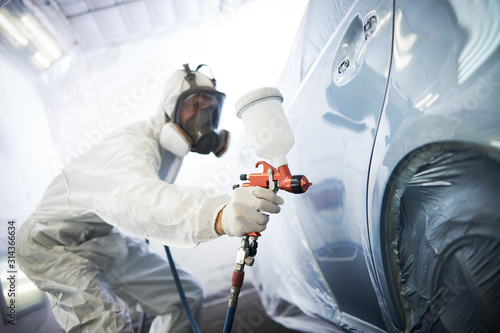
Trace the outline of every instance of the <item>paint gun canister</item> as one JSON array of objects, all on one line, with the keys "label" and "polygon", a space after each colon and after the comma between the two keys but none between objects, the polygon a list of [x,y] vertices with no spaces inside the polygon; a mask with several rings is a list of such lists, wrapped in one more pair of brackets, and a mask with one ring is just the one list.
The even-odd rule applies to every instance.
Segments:
[{"label": "paint gun canister", "polygon": [[287,164],[286,156],[294,144],[294,136],[289,123],[282,106],[283,96],[277,88],[271,87],[264,87],[249,92],[240,98],[236,103],[236,115],[243,120],[245,128],[253,148],[258,157],[271,160],[275,166],[279,167]]}]

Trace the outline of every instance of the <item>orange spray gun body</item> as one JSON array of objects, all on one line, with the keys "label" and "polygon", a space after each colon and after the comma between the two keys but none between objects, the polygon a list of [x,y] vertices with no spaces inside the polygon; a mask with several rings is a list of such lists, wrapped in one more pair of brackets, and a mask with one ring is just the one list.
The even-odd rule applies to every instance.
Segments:
[{"label": "orange spray gun body", "polygon": [[[256,167],[263,165],[263,173],[244,174],[240,175],[240,180],[249,182],[242,184],[242,187],[259,187],[268,188],[276,192],[279,188],[288,192],[298,194],[306,192],[311,185],[312,185],[304,175],[292,175],[287,164],[283,165],[276,169],[269,164],[263,161],[256,162]],[[247,234],[247,236],[260,236],[260,233],[255,232]]]},{"label": "orange spray gun body", "polygon": [[304,175],[293,175],[292,176],[287,164],[276,169],[266,162],[260,161],[255,166],[263,165],[263,172],[254,174],[241,174],[240,179],[244,181],[247,180],[250,182],[242,184],[243,187],[255,186],[269,188],[274,190],[279,188],[288,192],[295,193],[297,194],[306,192],[308,188],[312,185]]}]

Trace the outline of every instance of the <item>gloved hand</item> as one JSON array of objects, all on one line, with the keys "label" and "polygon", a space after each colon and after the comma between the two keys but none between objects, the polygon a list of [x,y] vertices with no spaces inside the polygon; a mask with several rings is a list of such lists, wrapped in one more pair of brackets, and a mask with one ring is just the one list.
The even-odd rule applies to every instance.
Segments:
[{"label": "gloved hand", "polygon": [[260,232],[266,229],[266,225],[270,217],[262,212],[271,213],[280,213],[280,205],[284,203],[282,198],[269,189],[258,187],[242,187],[234,190],[232,200],[225,207],[222,211],[222,228],[227,235],[232,236],[243,236],[248,233],[253,232]]}]

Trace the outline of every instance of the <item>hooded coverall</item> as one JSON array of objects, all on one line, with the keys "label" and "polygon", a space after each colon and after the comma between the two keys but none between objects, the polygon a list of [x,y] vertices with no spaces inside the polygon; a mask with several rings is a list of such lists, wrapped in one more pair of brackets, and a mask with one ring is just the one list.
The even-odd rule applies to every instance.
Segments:
[{"label": "hooded coverall", "polygon": [[[149,251],[144,238],[179,247],[190,247],[218,237],[213,225],[218,213],[230,201],[230,197],[201,189],[173,185],[161,179],[160,175],[174,179],[182,160],[160,147],[158,143],[160,132],[166,121],[164,108],[160,107],[156,115],[149,120],[130,125],[113,133],[93,149],[92,153],[73,164],[65,167],[50,184],[37,208],[18,231],[18,249],[19,265],[29,278],[48,295],[56,318],[66,332],[133,332],[128,307],[157,316],[151,327],[151,332],[186,332],[190,327],[181,305],[168,263],[158,255]],[[203,297],[199,284],[185,272],[180,269],[179,274],[193,313],[198,314]],[[165,103],[172,103],[186,87],[180,84],[167,85]],[[139,238],[125,236],[119,229]]]}]

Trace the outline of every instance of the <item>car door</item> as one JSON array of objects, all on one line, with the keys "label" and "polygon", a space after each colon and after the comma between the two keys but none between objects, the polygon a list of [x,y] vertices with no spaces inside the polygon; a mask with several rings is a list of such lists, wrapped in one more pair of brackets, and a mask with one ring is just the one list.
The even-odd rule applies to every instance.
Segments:
[{"label": "car door", "polygon": [[345,321],[363,322],[385,330],[385,326],[379,301],[383,302],[379,294],[372,263],[367,224],[367,184],[371,155],[378,123],[383,106],[391,59],[393,27],[393,3],[389,1],[372,0],[355,2],[308,72],[288,109],[288,114],[296,142],[288,157],[290,165],[306,175],[315,184],[303,195],[291,197],[296,215],[300,222],[320,273],[339,309]]}]

